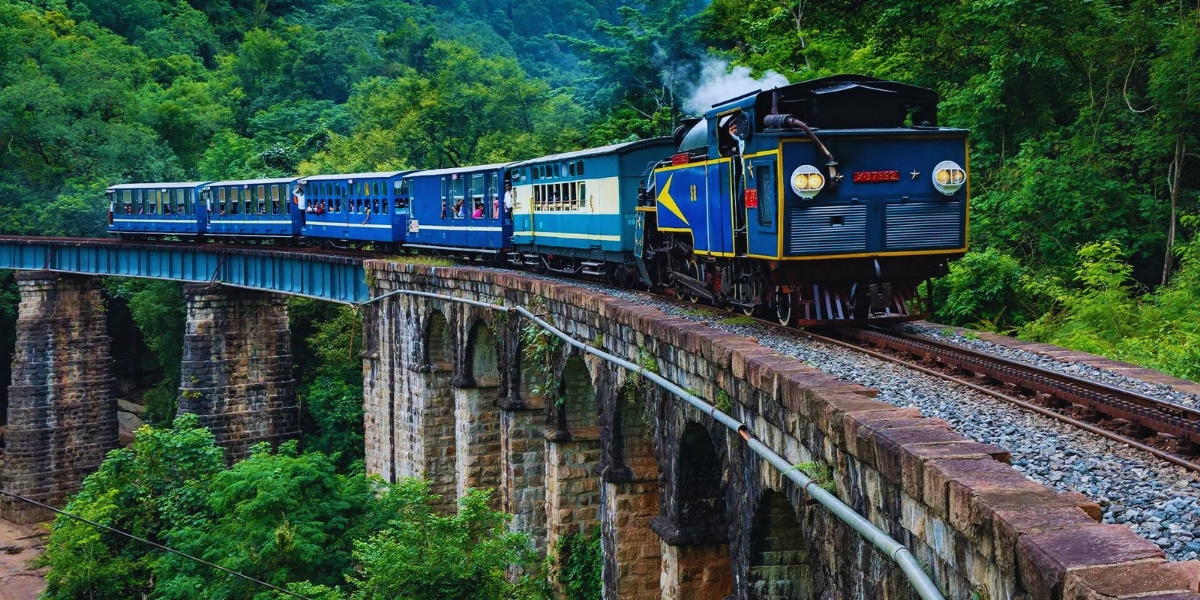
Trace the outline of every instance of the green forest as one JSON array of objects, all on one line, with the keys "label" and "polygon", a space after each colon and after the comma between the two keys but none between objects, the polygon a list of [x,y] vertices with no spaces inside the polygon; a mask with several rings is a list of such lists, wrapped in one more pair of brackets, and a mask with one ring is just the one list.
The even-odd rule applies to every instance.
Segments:
[{"label": "green forest", "polygon": [[[1177,1],[900,0],[874,3],[855,0],[559,0],[6,0],[0,3],[0,234],[104,236],[107,185],[125,182],[199,180],[449,166],[519,159],[668,133],[695,108],[706,76],[793,82],[850,71],[937,89],[942,124],[971,130],[971,251],[935,284],[938,322],[997,331],[1114,357],[1200,380],[1200,3]],[[362,473],[361,366],[356,351],[354,311],[303,299],[289,304],[305,434],[301,444],[266,450],[229,468],[205,431],[173,413],[185,309],[178,284],[112,280],[107,290],[119,323],[158,368],[145,396],[149,423],[132,447],[115,452],[70,506],[85,516],[194,553],[313,598],[534,598],[546,592],[535,575],[514,581],[503,577],[510,563],[539,574],[539,561],[477,494],[451,518],[430,512],[428,491],[413,481],[389,486]],[[61,520],[48,546],[49,598],[191,598],[199,581],[210,598],[275,598],[276,591],[214,576],[200,566]],[[10,275],[0,285],[0,370],[8,368],[18,298]],[[580,598],[594,595],[593,545],[581,537],[569,590]],[[179,457],[180,465],[156,461],[164,451]],[[444,555],[424,555],[433,538]],[[447,570],[443,564],[472,564],[473,569]]]}]

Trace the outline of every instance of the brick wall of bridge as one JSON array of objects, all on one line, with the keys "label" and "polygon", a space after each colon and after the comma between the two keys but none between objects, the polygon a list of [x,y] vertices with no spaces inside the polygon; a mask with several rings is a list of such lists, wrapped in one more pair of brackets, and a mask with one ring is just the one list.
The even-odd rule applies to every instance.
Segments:
[{"label": "brick wall of bridge", "polygon": [[[709,418],[613,367],[559,346],[547,365],[526,365],[520,333],[527,324],[514,315],[499,318],[478,307],[413,296],[393,296],[371,306],[365,319],[368,353],[364,368],[368,469],[389,478],[406,475],[426,476],[451,499],[469,485],[497,483],[498,505],[514,515],[512,527],[529,532],[541,549],[554,554],[556,537],[601,525],[606,598],[751,599],[915,598],[898,569]],[[511,273],[374,262],[366,264],[373,297],[398,289],[432,292],[511,305],[533,306],[576,338],[632,360],[651,358],[664,376],[711,399],[728,394],[734,416],[748,423],[753,433],[792,463],[813,462],[830,466],[839,497],[914,551],[950,598],[1199,598],[1200,563],[1167,563],[1161,550],[1123,526],[1098,524],[1098,507],[1079,495],[1054,493],[1011,470],[1004,450],[964,439],[942,422],[873,399],[875,391],[825,375],[749,340],[581,288]],[[480,386],[477,333],[486,326],[499,383],[468,404],[441,400]],[[498,477],[481,476],[477,451],[461,453],[463,445],[497,450]],[[454,374],[434,380],[423,374],[441,370]],[[431,355],[453,358],[438,366]]]}]

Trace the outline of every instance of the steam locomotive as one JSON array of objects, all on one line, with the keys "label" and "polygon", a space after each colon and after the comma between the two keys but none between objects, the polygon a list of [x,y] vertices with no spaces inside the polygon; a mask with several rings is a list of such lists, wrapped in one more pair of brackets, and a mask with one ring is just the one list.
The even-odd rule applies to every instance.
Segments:
[{"label": "steam locomotive", "polygon": [[949,262],[966,252],[969,193],[967,131],[938,126],[936,93],[920,87],[858,75],[838,75],[751,93],[725,101],[679,127],[673,137],[634,141],[517,162],[440,169],[213,182],[126,184],[109,187],[110,232],[126,239],[186,238],[203,240],[298,243],[435,253],[534,270],[605,280],[615,285],[671,290],[680,298],[745,312],[770,315],[783,324],[807,325],[907,320],[929,311],[932,286],[919,285],[945,273]]}]

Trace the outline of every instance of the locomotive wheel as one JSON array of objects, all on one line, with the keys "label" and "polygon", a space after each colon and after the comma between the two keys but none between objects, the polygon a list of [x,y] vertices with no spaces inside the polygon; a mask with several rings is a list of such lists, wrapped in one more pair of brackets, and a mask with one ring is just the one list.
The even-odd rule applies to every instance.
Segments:
[{"label": "locomotive wheel", "polygon": [[788,326],[791,324],[793,311],[793,292],[785,291],[783,287],[777,287],[773,298],[775,306],[776,318],[781,325]]},{"label": "locomotive wheel", "polygon": [[[748,283],[737,284],[737,288],[739,295],[738,301],[748,304],[752,304],[760,300],[762,295],[761,290],[761,282],[756,278],[752,278]],[[752,306],[749,307],[743,306],[740,309],[745,316],[755,316],[756,308]]]}]

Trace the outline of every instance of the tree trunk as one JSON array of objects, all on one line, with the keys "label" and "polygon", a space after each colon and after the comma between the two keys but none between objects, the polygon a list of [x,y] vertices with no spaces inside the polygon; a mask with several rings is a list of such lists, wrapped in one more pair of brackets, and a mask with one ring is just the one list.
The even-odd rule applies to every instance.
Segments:
[{"label": "tree trunk", "polygon": [[1177,205],[1180,191],[1182,170],[1185,153],[1183,131],[1177,133],[1174,158],[1168,180],[1170,200],[1170,222],[1168,227],[1162,279],[1162,284],[1166,285],[1169,280],[1173,266],[1173,247],[1175,242]]}]

